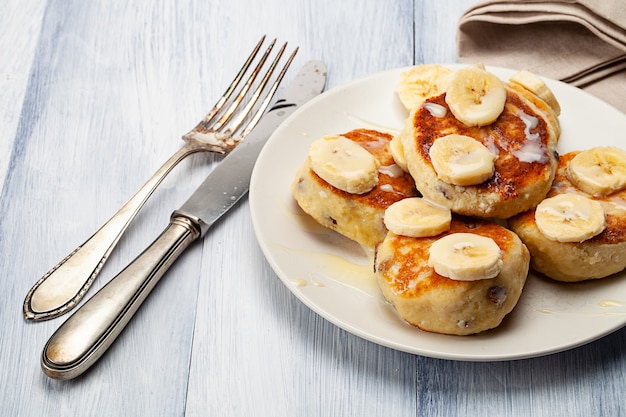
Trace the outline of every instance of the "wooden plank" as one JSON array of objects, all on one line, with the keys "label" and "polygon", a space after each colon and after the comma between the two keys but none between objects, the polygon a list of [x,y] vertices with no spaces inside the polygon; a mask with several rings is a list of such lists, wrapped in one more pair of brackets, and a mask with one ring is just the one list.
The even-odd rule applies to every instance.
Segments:
[{"label": "wooden plank", "polygon": [[[205,279],[201,280],[186,413],[191,416],[216,415],[294,416],[333,415],[411,415],[415,409],[415,395],[404,396],[405,389],[415,392],[415,358],[368,342],[339,329],[314,313],[292,296],[271,270],[256,244],[246,203],[209,234],[204,243],[202,273]],[[223,14],[241,16],[243,26],[252,25],[258,20],[301,47],[300,60],[320,59],[327,63],[329,72],[328,87],[332,88],[356,78],[387,69],[410,65],[412,61],[412,1],[369,3],[365,8],[362,2],[322,0],[293,2],[267,1],[248,5],[250,11],[244,16],[237,12],[238,2],[231,2]],[[225,43],[237,43],[237,35],[233,32]],[[233,242],[238,249],[233,253]]]},{"label": "wooden plank", "polygon": [[3,5],[4,12],[0,16],[0,25],[3,29],[3,34],[0,38],[0,50],[4,52],[3,58],[0,62],[0,103],[0,142],[0,179],[4,182],[5,176],[9,168],[14,140],[19,120],[21,108],[29,78],[32,62],[37,50],[37,44],[46,6],[46,1],[24,3],[18,0],[7,0]]},{"label": "wooden plank", "polygon": [[[207,53],[202,34],[209,17],[197,14],[192,4],[136,1],[114,5],[107,2],[77,2],[51,5],[46,12],[22,112],[17,139],[20,149],[6,185],[2,217],[2,252],[12,255],[2,260],[2,275],[14,278],[4,286],[3,293],[12,295],[14,302],[1,305],[8,328],[4,328],[2,366],[13,374],[8,377],[22,394],[19,405],[20,415],[48,414],[123,415],[182,415],[184,410],[200,260],[200,245],[192,249],[174,267],[110,351],[82,378],[67,383],[47,379],[39,368],[39,357],[45,341],[64,318],[45,323],[25,323],[20,316],[21,301],[34,281],[97,229],[182,142],[179,138],[201,118],[227,83],[217,75],[208,83],[211,68],[221,68],[222,61]],[[217,158],[213,156],[199,156],[183,163],[155,194],[126,235],[97,282],[96,289],[114,275],[166,226],[171,211],[181,204]],[[9,401],[9,415],[16,415],[16,404]]]}]

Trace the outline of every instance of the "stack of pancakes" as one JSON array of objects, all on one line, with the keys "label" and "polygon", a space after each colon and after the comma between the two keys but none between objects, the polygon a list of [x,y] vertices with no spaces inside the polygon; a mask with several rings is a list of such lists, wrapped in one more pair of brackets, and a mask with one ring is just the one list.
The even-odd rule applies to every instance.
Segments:
[{"label": "stack of pancakes", "polygon": [[[369,191],[353,195],[330,184],[318,175],[308,159],[299,170],[293,183],[292,192],[301,208],[323,225],[375,251],[374,267],[381,292],[406,322],[423,330],[439,333],[459,335],[475,334],[497,327],[519,301],[530,267],[550,277],[564,282],[603,277],[626,268],[626,256],[617,256],[626,239],[626,228],[621,226],[626,215],[626,190],[603,198],[607,223],[603,233],[583,242],[557,242],[543,235],[535,224],[534,212],[537,205],[549,196],[565,192],[585,193],[568,182],[565,173],[570,157],[559,159],[556,149],[560,133],[558,118],[560,107],[551,92],[537,77],[520,76],[502,83],[502,108],[490,119],[481,113],[459,113],[457,103],[451,102],[455,72],[444,67],[423,65],[403,73],[397,92],[409,113],[403,130],[396,136],[370,130],[357,130],[340,135],[360,144],[375,156],[380,166],[377,185]],[[455,233],[466,233],[488,238],[499,247],[499,266],[495,276],[475,274],[469,279],[448,276],[434,267],[429,257],[433,243]],[[431,149],[437,141],[447,139],[459,135],[489,152],[492,162],[491,171],[479,179],[466,183],[444,176]],[[385,226],[385,210],[398,201],[417,196],[452,213],[448,228],[433,235],[402,235]],[[457,149],[447,144],[443,163],[453,163]],[[595,274],[590,274],[588,265],[605,264],[603,268],[594,267]],[[476,94],[474,83],[470,94]],[[457,90],[453,98],[461,96]]]}]

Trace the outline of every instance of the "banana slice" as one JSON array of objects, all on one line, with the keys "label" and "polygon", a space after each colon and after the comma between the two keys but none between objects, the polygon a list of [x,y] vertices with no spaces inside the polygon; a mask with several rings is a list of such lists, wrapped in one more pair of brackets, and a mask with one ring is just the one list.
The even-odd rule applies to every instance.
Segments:
[{"label": "banana slice", "polygon": [[415,197],[404,199],[394,203],[386,209],[384,217],[384,223],[388,230],[396,234],[412,237],[426,237],[435,236],[450,229],[451,213],[449,209],[438,206],[422,198]]},{"label": "banana slice", "polygon": [[469,233],[452,233],[438,240],[431,245],[429,254],[428,265],[434,268],[436,273],[448,278],[461,281],[470,281],[494,278],[499,274],[503,264],[501,250],[494,240],[487,237]]},{"label": "banana slice", "polygon": [[503,82],[495,75],[477,66],[471,66],[455,72],[446,91],[445,99],[451,111],[458,120],[468,126],[484,126],[493,123],[503,111],[506,100],[506,93]]},{"label": "banana slice", "polygon": [[567,176],[570,180],[575,185],[580,189],[595,196],[605,196],[626,188],[626,151],[613,147],[596,147],[581,152],[574,157],[568,165]]},{"label": "banana slice", "polygon": [[494,169],[494,162],[497,156],[491,152],[488,148],[473,138],[467,136],[456,134],[452,134],[436,139],[430,148],[429,154],[431,161],[439,179],[447,183],[457,185],[463,186],[480,184],[488,179],[493,175]]},{"label": "banana slice", "polygon": [[406,159],[404,152],[404,147],[401,138],[398,136],[394,136],[391,140],[389,144],[391,153],[394,160],[397,165],[401,167],[403,171],[408,171],[408,167]]},{"label": "banana slice", "polygon": [[427,99],[444,93],[450,80],[451,70],[443,66],[434,64],[424,64],[415,66],[401,74],[399,83],[396,91],[400,100],[407,110],[411,111],[421,105]]},{"label": "banana slice", "polygon": [[378,184],[378,173],[379,163],[372,154],[356,143],[342,136],[327,136],[313,142],[309,150],[309,158],[311,167],[316,174],[328,183],[341,190],[354,194],[363,194],[373,189]]},{"label": "banana slice", "polygon": [[531,92],[548,104],[553,109],[557,116],[560,115],[561,109],[560,105],[556,97],[549,87],[545,83],[543,80],[533,73],[526,70],[523,70],[516,73],[509,78],[509,81],[519,85]]},{"label": "banana slice", "polygon": [[602,232],[606,226],[604,210],[599,202],[579,194],[560,194],[543,200],[536,208],[535,217],[536,224],[542,234],[551,240],[561,242],[582,242]]}]

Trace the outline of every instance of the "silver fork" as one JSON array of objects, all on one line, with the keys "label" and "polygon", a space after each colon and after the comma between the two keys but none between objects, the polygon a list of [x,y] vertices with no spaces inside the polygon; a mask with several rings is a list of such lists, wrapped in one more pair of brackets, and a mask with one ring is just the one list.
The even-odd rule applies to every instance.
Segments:
[{"label": "silver fork", "polygon": [[[87,292],[122,235],[143,205],[166,176],[178,163],[190,155],[199,152],[209,152],[226,153],[232,149],[252,130],[267,108],[298,48],[295,48],[265,95],[264,99],[257,105],[287,45],[283,43],[261,80],[255,83],[274,47],[277,39],[272,40],[236,96],[232,97],[252,65],[265,40],[263,35],[223,95],[205,117],[189,132],[182,136],[185,144],[165,162],[131,199],[87,240],[38,280],[26,295],[23,307],[24,317],[29,320],[48,320],[59,316],[74,308]],[[250,97],[244,106],[244,98]]]}]

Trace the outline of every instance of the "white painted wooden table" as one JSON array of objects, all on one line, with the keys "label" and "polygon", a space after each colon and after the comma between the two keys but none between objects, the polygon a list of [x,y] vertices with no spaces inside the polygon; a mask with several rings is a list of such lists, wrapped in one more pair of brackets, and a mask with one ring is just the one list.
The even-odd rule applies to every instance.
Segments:
[{"label": "white painted wooden table", "polygon": [[[366,74],[415,63],[456,61],[455,32],[458,17],[474,0],[353,0],[109,1],[5,0],[0,15],[0,290],[0,373],[0,416],[412,416],[614,416],[626,414],[626,331],[622,330],[583,347],[541,358],[508,362],[479,363],[439,360],[403,353],[365,341],[330,324],[299,302],[273,273],[255,241],[247,201],[235,208],[201,243],[191,248],[171,269],[112,348],[92,370],[74,381],[49,380],[40,370],[39,359],[43,344],[66,317],[38,323],[25,322],[21,310],[23,298],[33,282],[89,235],[118,208],[181,143],[180,138],[213,104],[255,41],[264,33],[301,46],[294,68],[310,59],[322,59],[329,67],[329,89]],[[211,155],[197,155],[184,162],[162,185],[123,238],[90,295],[139,253],[163,229],[172,210],[182,203],[219,158]]]}]

